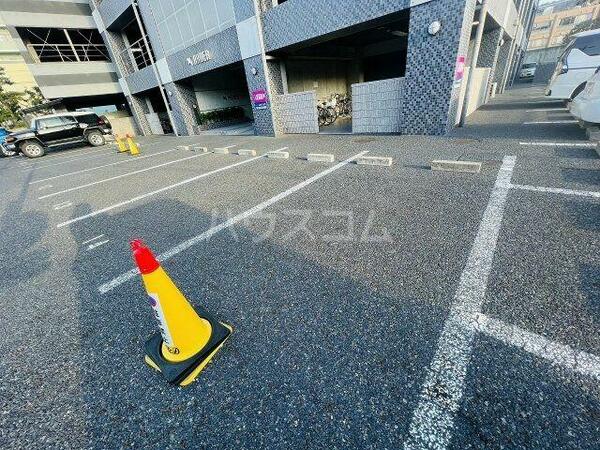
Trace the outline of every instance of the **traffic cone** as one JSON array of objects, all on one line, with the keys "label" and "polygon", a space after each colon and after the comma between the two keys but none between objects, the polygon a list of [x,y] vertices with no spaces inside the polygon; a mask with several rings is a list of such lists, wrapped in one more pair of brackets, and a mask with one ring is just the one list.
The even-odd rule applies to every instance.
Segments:
[{"label": "traffic cone", "polygon": [[129,151],[132,156],[136,156],[140,154],[140,152],[139,148],[137,144],[128,133],[126,136],[128,147],[129,145]]},{"label": "traffic cone", "polygon": [[149,248],[139,240],[133,240],[131,244],[134,259],[139,269],[156,318],[158,322],[160,331],[148,340],[145,345],[145,362],[151,367],[162,373],[169,383],[185,386],[195,380],[233,331],[231,326],[218,321],[203,308],[198,306],[197,313],[159,264]]},{"label": "traffic cone", "polygon": [[115,138],[117,145],[118,149],[118,153],[123,153],[128,151],[128,150],[124,141],[120,138],[118,134],[115,134]]}]

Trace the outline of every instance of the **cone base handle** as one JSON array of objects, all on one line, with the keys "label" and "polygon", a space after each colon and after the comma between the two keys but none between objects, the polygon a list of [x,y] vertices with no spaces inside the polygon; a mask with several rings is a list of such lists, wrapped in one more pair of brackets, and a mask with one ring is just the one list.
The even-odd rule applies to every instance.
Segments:
[{"label": "cone base handle", "polygon": [[222,346],[232,332],[231,326],[214,320],[204,316],[211,323],[212,329],[212,334],[208,343],[195,355],[184,361],[175,363],[167,361],[162,355],[161,351],[163,340],[159,333],[153,336],[146,342],[145,349],[145,362],[151,367],[160,372],[169,383],[182,386],[186,386],[196,379],[200,373]]}]

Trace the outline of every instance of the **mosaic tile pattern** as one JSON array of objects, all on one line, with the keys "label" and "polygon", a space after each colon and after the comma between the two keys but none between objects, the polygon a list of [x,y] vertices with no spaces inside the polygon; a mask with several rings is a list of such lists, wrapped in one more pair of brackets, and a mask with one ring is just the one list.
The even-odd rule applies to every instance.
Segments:
[{"label": "mosaic tile pattern", "polygon": [[233,0],[233,4],[235,16],[238,23],[243,21],[255,15],[255,7],[254,0]]},{"label": "mosaic tile pattern", "polygon": [[352,84],[352,133],[399,133],[402,128],[402,113],[404,98],[403,90],[405,83],[405,78],[396,78],[366,83]]},{"label": "mosaic tile pattern", "polygon": [[[102,0],[97,7],[98,11],[102,17],[103,20],[106,27],[110,27],[131,5],[131,0]],[[93,2],[90,2],[92,7],[94,7]]]},{"label": "mosaic tile pattern", "polygon": [[[269,104],[265,109],[257,108],[253,103],[253,112],[255,123],[255,132],[259,135],[275,135],[277,130],[274,121],[273,111],[276,109],[273,105],[274,98],[268,80],[266,69],[263,65],[263,61],[260,55],[244,60],[244,68],[248,85],[249,93],[252,98],[252,91],[264,89],[268,91],[269,99]],[[258,71],[256,75],[252,74],[254,68]]]},{"label": "mosaic tile pattern", "polygon": [[[403,134],[423,134],[442,135],[448,132],[455,122],[460,94],[460,83],[454,83],[457,56],[467,54],[476,2],[463,0],[437,0],[411,8],[408,49],[405,93]],[[430,36],[427,31],[430,24],[437,20],[443,21],[442,30],[435,36]]]},{"label": "mosaic tile pattern", "polygon": [[501,49],[499,45],[504,33],[503,28],[498,28],[485,33],[484,33],[477,67],[490,67],[490,73],[486,92],[490,94],[497,67],[498,57]]},{"label": "mosaic tile pattern", "polygon": [[[167,62],[174,80],[175,81],[179,80],[222,67],[242,60],[241,56],[236,28],[232,27],[221,32],[167,57]],[[191,66],[186,59],[204,51],[209,51],[211,55],[211,59],[205,62]]]},{"label": "mosaic tile pattern", "polygon": [[263,16],[265,46],[267,52],[321,36],[389,14],[406,9],[410,6],[410,0],[378,0],[368,1],[346,0],[289,0],[282,4],[270,9]]},{"label": "mosaic tile pattern", "polygon": [[187,135],[193,135],[195,131],[196,122],[194,110],[194,105],[196,105],[196,96],[192,86],[182,83],[166,83],[165,87],[169,101],[172,106],[172,114],[178,134],[182,136]]},{"label": "mosaic tile pattern", "polygon": [[282,132],[286,134],[315,134],[319,132],[318,118],[316,106],[317,100],[315,91],[308,91],[299,93],[281,95],[277,95],[276,99],[277,111],[277,117],[280,124]]},{"label": "mosaic tile pattern", "polygon": [[134,72],[126,76],[125,79],[132,94],[134,94],[142,92],[159,86],[159,83],[156,77],[154,70],[152,66],[149,66]]},{"label": "mosaic tile pattern", "polygon": [[137,133],[145,136],[152,134],[151,128],[146,116],[146,114],[148,111],[147,106],[144,100],[141,96],[133,95],[127,98],[128,103],[132,112],[133,117],[138,129]]}]

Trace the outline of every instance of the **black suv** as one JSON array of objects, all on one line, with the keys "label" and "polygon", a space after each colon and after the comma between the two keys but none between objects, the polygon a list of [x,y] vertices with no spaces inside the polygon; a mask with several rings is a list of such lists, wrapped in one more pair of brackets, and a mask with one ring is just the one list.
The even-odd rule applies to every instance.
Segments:
[{"label": "black suv", "polygon": [[105,144],[105,135],[111,134],[111,126],[106,118],[90,112],[75,112],[43,116],[33,119],[29,129],[12,133],[6,137],[4,145],[6,151],[13,151],[20,152],[31,159],[43,156],[47,149],[67,144],[84,143],[94,146],[101,146]]}]

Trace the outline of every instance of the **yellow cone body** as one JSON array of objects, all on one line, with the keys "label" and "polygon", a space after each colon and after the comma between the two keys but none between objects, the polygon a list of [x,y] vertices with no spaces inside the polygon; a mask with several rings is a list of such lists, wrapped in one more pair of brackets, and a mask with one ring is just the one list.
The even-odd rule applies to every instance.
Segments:
[{"label": "yellow cone body", "polygon": [[212,328],[208,321],[198,316],[193,308],[163,269],[161,267],[149,274],[141,275],[147,292],[154,302],[152,306],[159,325],[163,340],[162,352],[165,359],[172,362],[184,361],[197,353],[207,344],[211,336]]},{"label": "yellow cone body", "polygon": [[137,144],[138,143],[135,143],[133,139],[128,135],[127,138],[127,143],[129,147],[130,154],[134,156],[136,156],[140,154],[139,148]]},{"label": "yellow cone body", "polygon": [[127,147],[124,141],[117,135],[115,135],[115,137],[118,148],[119,153],[123,153],[128,151]]}]

